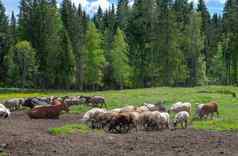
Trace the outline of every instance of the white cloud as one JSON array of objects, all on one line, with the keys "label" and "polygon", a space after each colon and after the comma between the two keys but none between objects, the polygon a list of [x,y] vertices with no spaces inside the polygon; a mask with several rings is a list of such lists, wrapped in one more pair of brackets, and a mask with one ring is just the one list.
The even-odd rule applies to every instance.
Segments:
[{"label": "white cloud", "polygon": [[96,13],[98,9],[99,5],[101,7],[103,11],[107,10],[110,6],[110,4],[108,0],[72,0],[73,4],[74,2],[76,6],[77,5],[80,3],[82,7],[87,13],[91,15]]}]

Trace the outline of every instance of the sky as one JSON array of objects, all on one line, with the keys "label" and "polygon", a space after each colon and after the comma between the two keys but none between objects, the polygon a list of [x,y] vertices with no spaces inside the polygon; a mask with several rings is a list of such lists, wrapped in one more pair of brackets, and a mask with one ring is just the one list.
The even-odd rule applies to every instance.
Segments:
[{"label": "sky", "polygon": [[[102,9],[105,10],[110,7],[110,4],[115,3],[116,3],[117,0],[72,0],[77,6],[80,2],[82,6],[86,11],[86,12],[90,14],[94,14],[97,10],[98,6],[101,6]],[[209,10],[211,14],[216,13],[217,13],[221,14],[222,12],[225,1],[226,0],[205,0],[205,1],[207,4]],[[7,14],[10,15],[13,10],[16,14],[17,14],[19,10],[18,8],[19,6],[19,1],[21,0],[2,0],[6,8]],[[189,0],[192,1],[196,4],[198,0]],[[57,0],[59,4],[63,0]]]}]

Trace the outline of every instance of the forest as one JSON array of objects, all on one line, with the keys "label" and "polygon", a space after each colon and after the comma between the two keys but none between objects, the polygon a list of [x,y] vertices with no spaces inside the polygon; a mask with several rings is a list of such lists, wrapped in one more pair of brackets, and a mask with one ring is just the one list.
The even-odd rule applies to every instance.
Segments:
[{"label": "forest", "polygon": [[0,87],[54,89],[98,90],[153,87],[162,86],[177,86],[190,87],[204,85],[238,85],[238,0],[227,0],[222,14],[210,14],[204,0],[199,0],[197,6],[187,0],[135,0],[132,6],[128,5],[128,0],[119,0],[117,4],[111,6],[106,12],[99,7],[95,16],[90,17],[80,5],[76,6],[69,0],[63,0],[59,8],[55,0],[21,0],[19,5],[20,11],[17,16],[13,11],[11,17],[7,17],[4,5],[0,0]]}]

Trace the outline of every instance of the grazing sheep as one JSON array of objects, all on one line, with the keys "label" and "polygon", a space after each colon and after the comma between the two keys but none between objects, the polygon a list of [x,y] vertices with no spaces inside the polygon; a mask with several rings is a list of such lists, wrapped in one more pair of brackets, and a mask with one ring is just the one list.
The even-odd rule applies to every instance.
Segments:
[{"label": "grazing sheep", "polygon": [[101,96],[93,96],[90,101],[91,101],[92,105],[95,107],[99,105],[100,107],[104,107],[102,106],[106,107],[106,105],[105,98]]},{"label": "grazing sheep", "polygon": [[93,97],[87,96],[82,96],[79,98],[84,99],[85,99],[85,103],[87,104],[91,104],[93,107],[97,107],[97,106],[101,107],[105,106],[106,108],[106,105],[105,98],[101,96],[91,96]]},{"label": "grazing sheep", "polygon": [[[94,120],[94,117],[97,112],[99,112],[106,113],[107,111],[108,110],[98,108],[94,108],[85,113],[82,119],[81,118],[81,122],[88,123],[89,123],[93,124]],[[95,125],[91,125],[92,127]]]},{"label": "grazing sheep", "polygon": [[174,104],[173,104],[169,110],[168,112],[171,113],[169,112],[173,112],[178,113],[182,111],[187,111],[190,115],[191,113],[191,107],[192,109],[191,103],[186,102],[188,103],[178,102]]},{"label": "grazing sheep", "polygon": [[210,102],[207,104],[203,105],[199,113],[199,115],[200,119],[204,117],[208,117],[210,114],[212,119],[213,118],[213,114],[216,113],[218,117],[219,115],[218,108],[218,104],[215,102]]},{"label": "grazing sheep", "polygon": [[66,99],[64,101],[68,106],[77,105],[78,105],[85,102],[86,101],[82,98],[78,96],[74,96],[70,97],[67,96],[63,99]]},{"label": "grazing sheep", "polygon": [[105,112],[107,113],[101,112],[96,112],[92,118],[91,120],[92,122],[92,126],[95,128],[103,128],[103,129],[107,128],[107,126],[110,122],[114,115],[118,113]]},{"label": "grazing sheep", "polygon": [[133,128],[135,128],[137,132],[138,128],[139,130],[140,118],[140,113],[138,112],[128,112],[132,119],[132,124],[133,122],[132,127]]},{"label": "grazing sheep", "polygon": [[206,104],[198,104],[197,107],[196,114],[199,118],[199,115],[201,111],[202,107]]},{"label": "grazing sheep", "polygon": [[133,125],[133,120],[131,115],[128,113],[119,113],[115,115],[114,114],[109,124],[108,130],[111,132],[121,133],[126,132],[128,132],[131,128],[132,123]]},{"label": "grazing sheep", "polygon": [[4,102],[4,105],[12,111],[15,111],[20,109],[25,100],[23,99],[25,98],[14,98],[16,99],[11,99]]},{"label": "grazing sheep", "polygon": [[175,117],[173,125],[175,130],[177,125],[179,123],[180,123],[182,128],[187,128],[187,126],[189,118],[189,113],[186,111],[180,111],[182,112],[177,113]]},{"label": "grazing sheep", "polygon": [[160,115],[161,115],[159,111],[156,111],[152,112],[148,111],[146,112],[142,112],[140,115],[139,120],[140,124],[143,128],[144,130],[148,130],[159,129],[160,125]]}]

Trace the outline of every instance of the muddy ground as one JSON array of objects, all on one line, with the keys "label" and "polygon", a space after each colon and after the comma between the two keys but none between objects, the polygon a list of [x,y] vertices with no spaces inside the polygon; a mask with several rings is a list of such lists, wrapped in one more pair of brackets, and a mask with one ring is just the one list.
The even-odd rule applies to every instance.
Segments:
[{"label": "muddy ground", "polygon": [[233,156],[238,156],[238,133],[224,133],[195,130],[191,128],[184,130],[171,131],[167,130],[160,132],[133,132],[126,134],[110,134],[102,132],[91,132],[87,134],[82,134],[78,133],[66,136],[53,136],[48,133],[48,128],[62,126],[67,123],[78,123],[80,119],[80,115],[65,115],[61,116],[60,120],[32,120],[28,118],[24,112],[18,112],[12,114],[11,118],[6,120],[0,120],[0,144],[9,144],[3,151],[11,156],[218,156],[222,155]]}]

